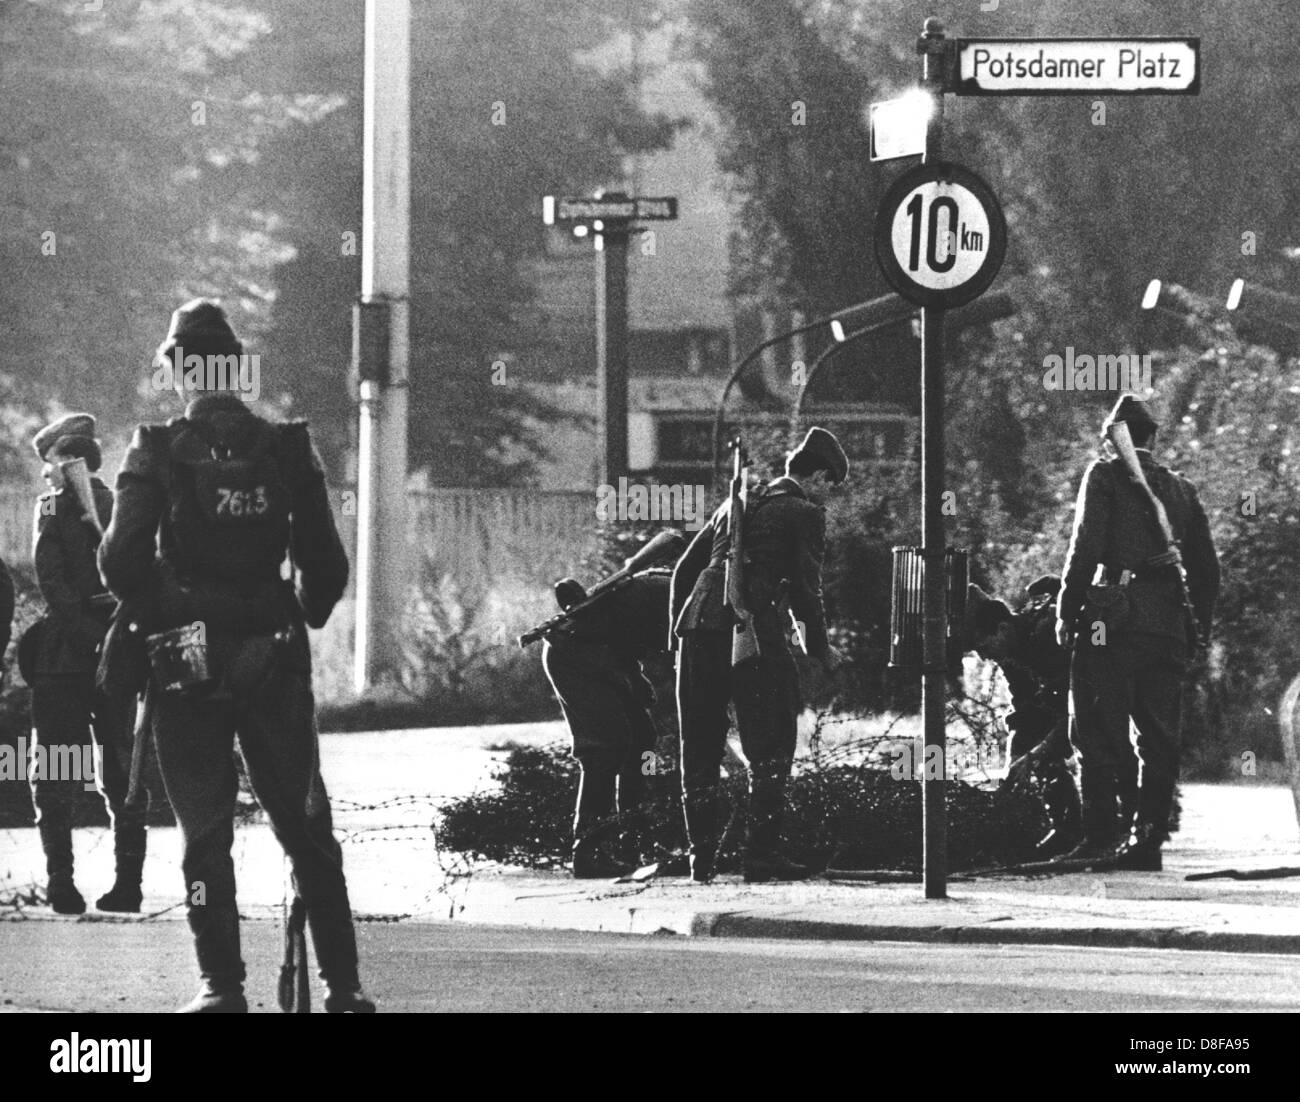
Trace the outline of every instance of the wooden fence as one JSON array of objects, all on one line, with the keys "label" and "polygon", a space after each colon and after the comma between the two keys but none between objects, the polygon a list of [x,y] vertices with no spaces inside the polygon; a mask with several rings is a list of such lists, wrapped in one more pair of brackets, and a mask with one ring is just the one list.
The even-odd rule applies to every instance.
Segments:
[{"label": "wooden fence", "polygon": [[[593,494],[581,492],[556,492],[521,489],[470,489],[438,488],[410,493],[407,539],[413,565],[427,577],[448,577],[460,590],[483,595],[492,591],[547,589],[562,575],[578,573],[583,560],[595,547],[596,500]],[[9,564],[30,565],[35,490],[23,487],[0,487],[0,556]],[[339,489],[333,493],[337,521],[350,555],[354,560],[356,517],[348,506],[356,497]]]}]

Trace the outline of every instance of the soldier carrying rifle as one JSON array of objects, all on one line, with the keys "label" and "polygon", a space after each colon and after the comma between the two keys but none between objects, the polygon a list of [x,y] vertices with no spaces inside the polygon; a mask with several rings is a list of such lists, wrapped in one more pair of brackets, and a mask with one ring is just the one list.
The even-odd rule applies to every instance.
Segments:
[{"label": "soldier carrying rifle", "polygon": [[716,795],[729,723],[728,702],[734,702],[741,742],[750,772],[749,826],[743,874],[747,882],[805,879],[811,870],[788,859],[778,849],[796,738],[796,722],[800,704],[798,673],[790,647],[789,617],[792,612],[808,654],[832,672],[842,660],[828,642],[821,587],[826,515],[817,501],[825,487],[845,481],[848,460],[834,435],[816,426],[786,459],[785,475],[747,492],[743,446],[733,443],[734,468],[730,495],[692,542],[673,573],[671,596],[672,644],[677,651],[677,688],[681,731],[683,800],[693,880],[702,884],[712,879],[717,848]]},{"label": "soldier carrying rifle", "polygon": [[274,423],[257,416],[231,389],[205,390],[181,366],[192,355],[212,364],[243,356],[243,348],[219,303],[199,298],[178,309],[157,355],[159,370],[169,368],[178,394],[190,399],[182,417],[137,428],[117,478],[117,506],[98,553],[103,577],[150,646],[146,699],[162,777],[179,825],[188,915],[202,979],[201,991],[183,1010],[196,1013],[247,1012],[233,857],[233,816],[238,784],[232,753],[236,738],[255,794],[291,862],[326,989],[326,1013],[371,1013],[377,1008],[359,986],[357,948],[342,859],[320,773],[307,628],[322,628],[347,586],[348,562],[329,504],[325,475],[306,422]]},{"label": "soldier carrying rifle", "polygon": [[[1090,464],[1080,489],[1057,609],[1057,640],[1071,648],[1070,698],[1075,748],[1079,757],[1084,839],[1067,857],[1094,860],[1113,868],[1159,871],[1179,767],[1182,681],[1195,652],[1207,646],[1221,573],[1207,520],[1193,484],[1155,461],[1150,450],[1158,426],[1142,400],[1123,394],[1102,428],[1115,457]],[[1131,720],[1136,729],[1140,775],[1136,815],[1117,833],[1118,769],[1128,752]]]},{"label": "soldier carrying rifle", "polygon": [[[142,904],[141,881],[146,848],[146,806],[127,802],[130,733],[136,698],[130,693],[106,692],[95,684],[99,653],[115,603],[99,577],[95,554],[114,507],[113,494],[97,475],[102,460],[94,416],[86,413],[68,414],[39,431],[32,442],[51,490],[39,497],[35,515],[34,560],[36,579],[49,610],[24,639],[30,658],[34,742],[44,746],[51,762],[58,747],[82,748],[92,736],[97,749],[95,779],[113,822],[116,875],[114,886],[95,901],[99,911],[137,912]],[[56,913],[79,914],[87,907],[73,880],[72,813],[86,777],[43,776],[34,771],[30,780],[40,836],[47,863],[49,904]]]},{"label": "soldier carrying rifle", "polygon": [[669,573],[654,564],[677,558],[686,543],[679,533],[665,530],[648,543],[616,573],[586,591],[574,578],[557,581],[554,592],[563,612],[520,638],[521,647],[543,638],[543,666],[568,723],[581,774],[574,821],[573,874],[577,879],[622,877],[631,871],[638,856],[629,845],[621,852],[608,842],[615,814],[625,816],[643,802],[646,792],[646,755],[655,749],[656,729],[651,712],[655,693],[642,668],[642,660],[667,648]]}]

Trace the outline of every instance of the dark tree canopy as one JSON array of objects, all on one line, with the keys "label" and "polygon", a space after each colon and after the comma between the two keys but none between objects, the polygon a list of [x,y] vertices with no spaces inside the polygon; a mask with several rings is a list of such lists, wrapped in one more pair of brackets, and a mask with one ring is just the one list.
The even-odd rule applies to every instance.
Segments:
[{"label": "dark tree canopy", "polygon": [[[135,419],[176,413],[176,397],[149,391],[147,366],[175,305],[196,293],[221,296],[250,348],[261,353],[263,401],[312,419],[334,466],[346,447],[354,414],[347,376],[351,306],[360,281],[362,9],[354,0],[178,0],[165,4],[105,4],[99,13],[53,0],[0,4],[0,250],[10,275],[0,287],[0,395],[8,395],[13,443],[47,404],[87,406],[99,415],[106,436],[123,435]],[[457,0],[412,6],[412,460],[440,482],[489,484],[525,474],[536,427],[527,390],[490,385],[494,354],[529,336],[527,304],[536,291],[528,262],[541,252],[540,196],[548,191],[594,186],[619,177],[623,154],[664,145],[674,126],[637,110],[626,73],[585,57],[629,25],[628,6],[615,0]]]}]

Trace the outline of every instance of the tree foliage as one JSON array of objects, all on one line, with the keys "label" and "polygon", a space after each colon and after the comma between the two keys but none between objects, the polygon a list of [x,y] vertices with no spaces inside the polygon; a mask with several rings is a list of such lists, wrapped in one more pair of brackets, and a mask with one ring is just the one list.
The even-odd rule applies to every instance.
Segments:
[{"label": "tree foliage", "polygon": [[[497,485],[525,476],[541,448],[538,400],[517,379],[493,380],[498,354],[537,339],[538,313],[529,308],[538,293],[532,262],[542,254],[541,196],[617,180],[624,153],[661,146],[670,139],[674,123],[639,111],[625,70],[590,55],[624,27],[625,7],[609,0],[532,4],[522,0],[460,2],[413,6],[411,102],[411,463],[442,485]],[[275,272],[282,296],[275,312],[274,357],[293,384],[296,405],[316,421],[345,427],[352,411],[345,381],[350,347],[349,311],[360,281],[360,253],[346,244],[360,240],[362,103],[360,93],[362,36],[349,23],[351,0],[281,0],[284,30],[267,38],[267,50],[297,50],[288,11],[299,8],[313,26],[332,27],[335,55],[331,65],[307,70],[329,92],[347,96],[347,103],[325,126],[301,127],[274,150],[273,173],[291,188],[289,236],[296,255]]]},{"label": "tree foliage", "polygon": [[[363,22],[356,0],[164,0],[105,4],[97,13],[63,0],[0,3],[0,249],[11,276],[0,287],[0,390],[19,411],[10,432],[24,435],[46,406],[77,404],[98,413],[105,436],[124,435],[136,418],[176,412],[175,397],[148,391],[146,367],[174,307],[192,294],[218,295],[261,359],[263,399],[277,408],[311,416],[334,467],[348,445],[353,409],[348,383],[350,308],[360,283]],[[614,0],[560,0],[542,6],[521,0],[412,4],[412,460],[442,482],[491,483],[524,473],[536,428],[525,388],[492,386],[494,355],[530,335],[531,261],[542,253],[541,195],[618,179],[624,154],[665,144],[675,124],[639,111],[624,68],[598,54],[628,23],[627,6]]]},{"label": "tree foliage", "polygon": [[164,0],[85,11],[85,4],[31,0],[0,6],[0,246],[8,275],[0,286],[0,373],[10,381],[11,401],[36,413],[48,405],[73,404],[93,409],[110,432],[175,400],[148,390],[146,366],[179,299],[192,293],[215,292],[231,303],[252,337],[265,330],[272,293],[270,275],[275,262],[287,255],[274,209],[245,201],[245,189],[256,171],[260,148],[292,119],[317,119],[329,105],[312,99],[268,95],[239,79],[236,60],[270,29],[265,18],[251,9],[207,0]]},{"label": "tree foliage", "polygon": [[[1208,766],[1225,758],[1216,727],[1241,733],[1242,750],[1277,751],[1270,710],[1300,664],[1292,606],[1297,563],[1294,449],[1296,361],[1213,325],[1235,277],[1296,293],[1300,242],[1299,185],[1290,166],[1300,148],[1300,103],[1287,54],[1299,28],[1300,10],[1281,0],[1071,4],[1052,0],[982,12],[974,5],[935,5],[953,37],[1196,35],[1202,39],[1203,84],[1199,96],[946,98],[944,155],[985,175],[1001,199],[1010,229],[1001,282],[1016,300],[1016,316],[956,342],[948,360],[947,480],[958,507],[949,536],[975,550],[974,575],[1011,600],[1033,576],[1061,568],[1078,480],[1097,448],[1097,427],[1116,394],[1051,391],[1042,384],[1048,354],[1152,354],[1155,404],[1172,430],[1161,435],[1162,457],[1200,485],[1226,567],[1218,645],[1192,708],[1194,753]],[[895,96],[918,82],[915,42],[925,13],[883,0],[688,0],[692,52],[705,69],[704,87],[724,122],[724,165],[732,174],[742,217],[731,259],[736,287],[820,313],[881,292],[868,235],[880,194],[911,162],[869,163],[864,112],[870,102]],[[858,626],[869,665],[883,661],[889,543],[914,541],[916,472],[905,487],[863,484],[840,513],[828,571],[828,598]],[[1157,322],[1138,308],[1144,288],[1153,277],[1198,289],[1205,299],[1190,328]],[[915,395],[920,375],[913,364],[891,364]],[[808,105],[802,124],[790,115],[794,100]]]}]

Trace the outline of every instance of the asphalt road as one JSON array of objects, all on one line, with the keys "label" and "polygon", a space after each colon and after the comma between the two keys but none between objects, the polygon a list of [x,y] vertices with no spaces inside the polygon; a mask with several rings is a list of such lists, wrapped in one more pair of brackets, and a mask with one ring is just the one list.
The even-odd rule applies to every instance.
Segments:
[{"label": "asphalt road", "polygon": [[[937,1011],[1300,1011],[1300,957],[1171,951],[707,939],[653,937],[445,924],[365,923],[359,927],[364,981],[384,1012],[544,1011],[584,1012],[777,1011],[858,1012]],[[0,1008],[5,1010],[168,1011],[187,999],[196,988],[187,927],[180,920],[143,923],[30,920],[0,923]],[[276,1011],[273,992],[281,945],[277,924],[257,920],[243,924],[250,1000],[259,1011]]]}]

